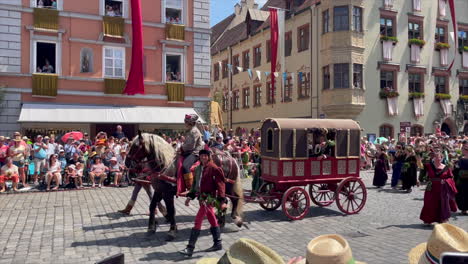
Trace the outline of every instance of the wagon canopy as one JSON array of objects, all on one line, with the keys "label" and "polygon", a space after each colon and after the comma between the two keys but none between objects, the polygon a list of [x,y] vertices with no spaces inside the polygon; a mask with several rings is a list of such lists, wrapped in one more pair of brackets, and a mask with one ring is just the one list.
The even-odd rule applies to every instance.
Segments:
[{"label": "wagon canopy", "polygon": [[359,156],[360,150],[360,133],[361,129],[359,125],[356,121],[349,119],[311,119],[269,118],[264,121],[261,130],[262,143],[261,145],[262,155],[277,158],[306,158],[309,156],[307,147],[309,134],[313,131],[319,129],[325,129],[335,132],[336,147],[334,152],[337,157],[342,157]]}]

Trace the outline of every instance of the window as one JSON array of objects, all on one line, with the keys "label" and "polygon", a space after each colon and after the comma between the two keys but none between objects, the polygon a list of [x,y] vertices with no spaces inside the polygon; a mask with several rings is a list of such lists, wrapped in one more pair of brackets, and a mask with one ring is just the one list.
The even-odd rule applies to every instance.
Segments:
[{"label": "window", "polygon": [[41,42],[37,41],[36,44],[35,73],[48,73],[52,74],[57,72],[56,57],[56,43],[46,42]]},{"label": "window", "polygon": [[420,125],[413,125],[411,128],[410,136],[413,137],[425,136],[424,135],[424,127]]},{"label": "window", "polygon": [[266,83],[267,95],[267,104],[274,104],[275,102],[275,97],[276,91],[273,86],[270,80]]},{"label": "window", "polygon": [[124,48],[116,47],[104,47],[104,77],[125,78],[125,50]]},{"label": "window", "polygon": [[409,22],[408,25],[408,38],[411,39],[421,39],[422,35],[421,30],[422,28],[420,23],[416,22]]},{"label": "window", "polygon": [[435,42],[438,43],[446,43],[447,38],[446,37],[445,32],[446,34],[446,30],[444,26],[438,26],[436,27],[435,38]]},{"label": "window", "polygon": [[361,64],[353,64],[353,87],[355,88],[359,88],[359,89],[363,88],[362,84],[363,76],[363,65]]},{"label": "window", "polygon": [[322,33],[324,34],[329,32],[329,11],[328,9],[322,13]]},{"label": "window", "polygon": [[248,71],[246,70],[250,67],[249,64],[250,58],[249,51],[244,51],[243,54],[243,71]]},{"label": "window", "polygon": [[35,7],[40,8],[44,8],[57,9],[57,1],[62,1],[60,0],[35,0]]},{"label": "window", "polygon": [[183,24],[183,0],[165,0],[165,5],[166,3],[165,10],[165,15],[166,23],[179,24]]},{"label": "window", "polygon": [[380,18],[380,35],[385,36],[394,36],[396,35],[394,31],[393,24],[393,19],[389,18]]},{"label": "window", "polygon": [[261,106],[261,84],[258,84],[254,86],[254,106]]},{"label": "window", "polygon": [[226,93],[223,97],[222,105],[224,113],[225,112],[229,111],[228,110],[228,96]]},{"label": "window", "polygon": [[459,94],[460,96],[463,95],[467,96],[468,94],[468,79],[460,79],[459,82]]},{"label": "window", "polygon": [[273,150],[273,139],[274,141],[273,137],[274,137],[273,129],[269,128],[267,131],[267,144],[266,148],[267,152],[272,152]]},{"label": "window", "polygon": [[334,31],[344,31],[349,30],[349,10],[348,6],[337,6],[339,7],[334,7],[334,18],[333,22],[334,26]]},{"label": "window", "polygon": [[213,69],[214,73],[213,75],[214,77],[214,81],[218,81],[219,79],[220,68],[219,67],[219,63],[215,63],[213,67],[214,71]]},{"label": "window", "polygon": [[227,63],[228,65],[228,60],[223,60],[222,63],[222,77],[223,79],[228,77],[228,70]]},{"label": "window", "polygon": [[415,93],[413,92],[422,93],[423,91],[422,81],[422,77],[421,74],[413,73],[409,73],[408,78],[409,82],[409,86],[408,86],[410,94],[411,93]]},{"label": "window", "polygon": [[298,28],[298,52],[304,51],[308,49],[309,45],[309,25],[305,25]]},{"label": "window", "polygon": [[93,52],[91,48],[82,48],[80,54],[80,72],[83,73],[88,73],[93,72]]},{"label": "window", "polygon": [[288,76],[285,81],[284,84],[284,102],[291,102],[292,100],[292,87],[293,89],[292,81],[292,77],[290,76]]},{"label": "window", "polygon": [[249,108],[250,96],[250,88],[244,88],[243,91],[243,108]]},{"label": "window", "polygon": [[120,17],[124,16],[123,15],[123,0],[105,0],[105,16]]},{"label": "window", "polygon": [[268,40],[266,42],[266,58],[267,62],[270,62],[271,60],[270,55],[271,57],[271,42],[272,41]]},{"label": "window", "polygon": [[387,88],[392,89],[396,88],[394,86],[394,74],[396,74],[392,71],[381,71],[380,74],[380,89],[385,89]]},{"label": "window", "polygon": [[322,68],[323,78],[323,90],[331,88],[330,87],[330,79],[331,81],[330,75],[330,71],[329,66],[326,66]]},{"label": "window", "polygon": [[166,54],[166,81],[171,82],[183,82],[184,80],[183,65],[184,65],[182,61],[182,55],[176,54]]},{"label": "window", "polygon": [[232,97],[233,103],[232,101],[233,106],[233,110],[239,110],[239,91],[234,91],[233,94],[233,99]]},{"label": "window", "polygon": [[259,45],[253,48],[254,59],[253,57],[254,61],[254,67],[257,67],[261,65],[261,45]]},{"label": "window", "polygon": [[345,64],[334,64],[334,88],[349,88],[349,64],[343,63]]},{"label": "window", "polygon": [[393,138],[394,131],[393,130],[393,126],[388,124],[383,124],[385,125],[381,125],[379,129],[379,136],[382,137],[389,138]]},{"label": "window", "polygon": [[358,32],[362,32],[362,8],[358,7],[353,7],[353,30]]},{"label": "window", "polygon": [[234,75],[239,73],[239,71],[237,67],[241,66],[240,65],[239,59],[239,55],[234,55],[232,61],[233,59],[233,73]]},{"label": "window", "polygon": [[285,34],[285,56],[289,56],[291,55],[292,47],[292,32],[290,31]]},{"label": "window", "polygon": [[435,76],[434,79],[436,91],[436,93],[448,93],[446,89],[447,85],[446,86],[447,77],[445,76]]},{"label": "window", "polygon": [[458,45],[459,49],[463,50],[463,47],[468,46],[468,31],[466,30],[460,30],[458,33]]},{"label": "window", "polygon": [[310,72],[308,73],[302,73],[302,72],[298,74],[298,90],[299,98],[308,98],[310,95]]}]

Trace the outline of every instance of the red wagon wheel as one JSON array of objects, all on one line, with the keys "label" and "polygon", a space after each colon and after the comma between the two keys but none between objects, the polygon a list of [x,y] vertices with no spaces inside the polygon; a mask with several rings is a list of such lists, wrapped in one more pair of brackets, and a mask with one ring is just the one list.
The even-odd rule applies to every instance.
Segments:
[{"label": "red wagon wheel", "polygon": [[274,196],[273,192],[274,188],[274,183],[270,183],[266,182],[262,184],[257,193],[265,202],[261,202],[259,203],[262,208],[267,211],[273,211],[277,209],[281,204],[281,203],[280,199],[276,197],[275,198],[267,197],[270,196]]},{"label": "red wagon wheel", "polygon": [[321,183],[323,184],[310,184],[309,187],[309,192],[312,202],[317,205],[321,207],[325,207],[330,205],[334,202],[335,198],[335,190],[331,190],[336,188],[336,184],[334,184],[334,188],[332,184]]},{"label": "red wagon wheel", "polygon": [[301,220],[306,216],[309,211],[310,207],[310,198],[307,192],[301,187],[290,187],[284,194],[282,200],[282,209],[286,216],[291,220]]},{"label": "red wagon wheel", "polygon": [[355,214],[362,210],[366,202],[367,196],[367,191],[364,184],[360,178],[350,177],[343,180],[339,185],[336,192],[336,198],[338,207],[343,213],[348,214]]}]

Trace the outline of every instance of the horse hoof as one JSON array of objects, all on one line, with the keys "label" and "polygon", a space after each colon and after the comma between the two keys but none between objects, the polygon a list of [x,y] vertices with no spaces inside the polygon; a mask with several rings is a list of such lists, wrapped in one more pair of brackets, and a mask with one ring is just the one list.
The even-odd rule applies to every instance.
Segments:
[{"label": "horse hoof", "polygon": [[243,222],[242,218],[238,217],[235,217],[234,219],[234,223],[240,228],[241,226],[242,228]]}]

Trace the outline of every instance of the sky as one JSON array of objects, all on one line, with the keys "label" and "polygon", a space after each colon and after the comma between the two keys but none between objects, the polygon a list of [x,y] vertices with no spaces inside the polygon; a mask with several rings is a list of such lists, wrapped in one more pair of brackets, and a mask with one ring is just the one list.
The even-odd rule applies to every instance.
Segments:
[{"label": "sky", "polygon": [[[234,5],[239,2],[241,1],[239,0],[211,0],[211,11],[210,9],[211,15],[211,27],[215,25],[234,12]],[[259,8],[263,6],[267,1],[268,0],[254,0],[259,4]]]}]

